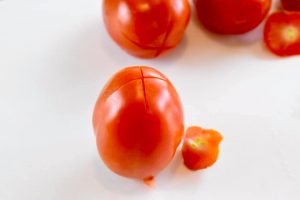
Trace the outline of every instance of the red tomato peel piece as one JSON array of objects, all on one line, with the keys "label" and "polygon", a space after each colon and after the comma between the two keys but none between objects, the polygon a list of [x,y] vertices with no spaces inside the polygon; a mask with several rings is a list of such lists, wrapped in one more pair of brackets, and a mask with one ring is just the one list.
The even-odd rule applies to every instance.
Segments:
[{"label": "red tomato peel piece", "polygon": [[279,56],[285,56],[300,55],[300,12],[289,12],[283,11],[285,12],[277,12],[272,14],[267,20],[264,30],[264,40],[266,45],[270,51]]},{"label": "red tomato peel piece", "polygon": [[216,161],[218,157],[219,151],[219,144],[223,139],[222,135],[218,132],[214,130],[208,129],[210,130],[202,129],[201,127],[193,126],[187,129],[183,145],[182,154],[186,167],[192,170],[197,170],[204,169],[208,167],[213,165]]}]

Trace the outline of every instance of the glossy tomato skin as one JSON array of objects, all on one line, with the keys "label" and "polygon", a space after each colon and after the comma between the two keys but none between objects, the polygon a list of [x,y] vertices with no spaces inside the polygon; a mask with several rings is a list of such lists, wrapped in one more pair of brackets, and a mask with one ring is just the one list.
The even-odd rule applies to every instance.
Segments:
[{"label": "glossy tomato skin", "polygon": [[276,12],[269,16],[266,22],[264,29],[264,41],[269,50],[273,53],[279,56],[286,57],[284,56],[300,55],[300,12],[289,12],[286,11],[282,12]]},{"label": "glossy tomato skin", "polygon": [[173,157],[176,150],[182,138],[184,128],[182,107],[180,100],[176,91],[168,79],[162,74],[153,68],[145,67],[130,67],[122,70],[113,76],[111,80],[106,85],[98,99],[94,110],[93,121],[94,130],[96,137],[98,150],[101,157],[105,164],[114,172],[122,176],[131,178],[144,179],[155,175],[167,166]]},{"label": "glossy tomato skin", "polygon": [[175,47],[181,40],[184,34],[185,29],[188,23],[190,15],[190,9],[188,0],[103,0],[103,14],[105,26],[113,40],[128,53],[134,56],[145,58],[153,58]]},{"label": "glossy tomato skin", "polygon": [[281,0],[283,8],[286,10],[293,11],[300,11],[300,0]]},{"label": "glossy tomato skin", "polygon": [[222,135],[218,132],[214,130],[210,129],[206,130],[196,126],[192,126],[187,129],[183,145],[182,154],[186,167],[194,171],[206,168],[213,165],[216,161],[218,157],[219,153],[219,144],[223,139]]},{"label": "glossy tomato skin", "polygon": [[247,32],[255,28],[260,24],[267,14],[271,6],[272,0],[194,0],[195,5],[199,20],[200,20],[204,27],[213,32],[220,34],[242,34]]}]

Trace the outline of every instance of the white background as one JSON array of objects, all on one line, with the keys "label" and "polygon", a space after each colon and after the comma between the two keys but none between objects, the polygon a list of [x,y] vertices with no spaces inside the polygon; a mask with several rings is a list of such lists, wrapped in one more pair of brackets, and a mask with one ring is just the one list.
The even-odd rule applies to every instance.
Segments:
[{"label": "white background", "polygon": [[[101,0],[0,0],[0,200],[82,200],[117,199],[216,199],[245,200],[249,199],[296,200],[300,198],[300,57],[278,58],[270,54],[264,47],[261,40],[261,27],[244,36],[234,37],[225,37],[212,35],[201,28],[193,15],[184,38],[179,47],[169,54],[153,60],[136,59],[126,54],[115,45],[105,31],[101,16]],[[183,166],[180,154],[176,155],[173,162],[156,178],[157,183],[155,189],[150,189],[138,181],[122,178],[110,172],[98,157],[91,122],[92,110],[97,97],[103,86],[112,74],[123,67],[131,65],[146,65],[154,67],[166,74],[178,90],[184,106],[186,125],[198,125],[219,130],[224,135],[219,162],[213,167],[201,172],[190,172]]]}]

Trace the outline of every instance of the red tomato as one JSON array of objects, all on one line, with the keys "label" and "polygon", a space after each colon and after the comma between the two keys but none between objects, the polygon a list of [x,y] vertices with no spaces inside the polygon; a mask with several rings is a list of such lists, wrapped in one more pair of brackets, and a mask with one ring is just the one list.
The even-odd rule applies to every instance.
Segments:
[{"label": "red tomato", "polygon": [[135,56],[145,58],[151,58],[159,56],[162,53],[175,47],[179,43],[182,38],[190,16],[190,9],[188,0],[111,0],[103,0],[103,12],[105,25],[110,35],[116,43],[128,53]]},{"label": "red tomato", "polygon": [[271,4],[271,0],[194,0],[195,5],[198,16],[203,25],[208,29],[213,32],[221,34],[241,34],[249,31],[255,28],[260,24],[267,14],[270,8]]},{"label": "red tomato", "polygon": [[300,0],[281,0],[282,4],[284,9],[291,11],[300,11]]},{"label": "red tomato", "polygon": [[188,128],[186,132],[186,137],[185,135],[184,142],[182,152],[184,163],[189,169],[193,170],[197,170],[206,168],[214,164],[218,158],[219,150],[219,144],[223,139],[220,133],[214,130],[206,130],[199,127],[194,126]]},{"label": "red tomato", "polygon": [[93,120],[94,131],[96,135],[97,145],[100,156],[106,165],[114,172],[122,176],[146,180],[155,175],[167,166],[173,157],[176,150],[182,138],[184,129],[183,114],[181,103],[176,91],[169,80],[162,74],[153,68],[145,67],[130,67],[122,70],[113,76],[111,80],[106,85],[97,101],[94,111]]},{"label": "red tomato", "polygon": [[271,15],[267,20],[264,30],[264,39],[265,43],[270,50],[275,54],[279,56],[288,56],[300,54],[300,12],[276,12]]}]

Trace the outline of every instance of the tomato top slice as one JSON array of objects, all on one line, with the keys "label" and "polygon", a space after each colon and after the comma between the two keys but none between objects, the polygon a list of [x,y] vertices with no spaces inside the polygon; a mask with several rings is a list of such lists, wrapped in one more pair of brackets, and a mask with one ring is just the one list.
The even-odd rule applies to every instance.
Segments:
[{"label": "tomato top slice", "polygon": [[275,54],[279,56],[287,56],[296,55],[300,54],[300,12],[276,12],[271,15],[268,19],[265,25],[264,32],[264,40],[268,48]]}]

